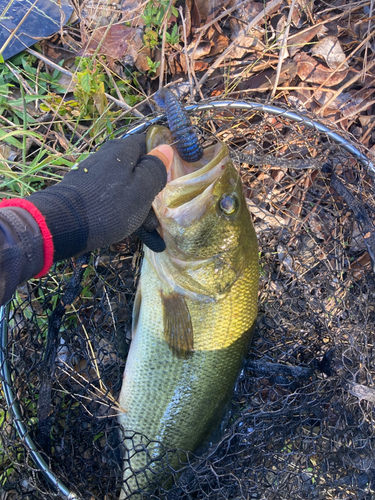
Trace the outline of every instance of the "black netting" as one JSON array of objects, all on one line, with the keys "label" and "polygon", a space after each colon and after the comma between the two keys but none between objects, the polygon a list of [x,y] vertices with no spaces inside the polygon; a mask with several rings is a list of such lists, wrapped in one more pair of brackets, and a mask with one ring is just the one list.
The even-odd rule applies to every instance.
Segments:
[{"label": "black netting", "polygon": [[[374,176],[372,165],[328,134],[313,128],[307,118],[296,122],[286,112],[273,115],[264,108],[237,109],[225,107],[192,112],[206,145],[215,137],[228,144],[240,170],[258,236],[260,255],[259,315],[255,337],[233,397],[229,422],[219,442],[199,457],[190,456],[173,481],[159,481],[153,498],[184,499],[346,499],[371,500],[375,490],[374,367],[373,353],[375,316],[374,255]],[[0,409],[0,498],[6,500],[63,497],[107,500],[119,498],[122,463],[122,450],[116,416],[121,409],[116,404],[131,336],[132,306],[142,258],[141,248],[137,240],[130,237],[123,243],[71,262],[57,264],[47,277],[19,288],[6,313],[3,331],[3,396]],[[171,451],[167,450],[159,458],[167,470]],[[44,466],[33,459],[45,459],[45,474],[39,472]],[[151,482],[155,481],[152,470],[145,471]],[[11,400],[11,408],[5,403],[4,392]]]}]

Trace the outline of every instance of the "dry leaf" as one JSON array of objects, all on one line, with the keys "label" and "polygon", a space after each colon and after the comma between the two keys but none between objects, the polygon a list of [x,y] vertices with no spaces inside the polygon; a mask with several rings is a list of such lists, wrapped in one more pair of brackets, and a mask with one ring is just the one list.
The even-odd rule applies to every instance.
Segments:
[{"label": "dry leaf", "polygon": [[[306,15],[304,11],[301,8],[298,2],[296,2],[293,9],[292,14],[292,25],[293,25],[297,28],[301,28],[304,23],[306,20]],[[290,4],[291,6],[291,0],[288,0],[288,6],[283,9],[284,11],[287,10],[289,14]]]},{"label": "dry leaf", "polygon": [[[323,106],[334,96],[334,92],[316,90],[314,93],[314,100]],[[350,93],[343,93],[338,96],[329,104],[328,108],[336,110],[346,103],[350,98]]]},{"label": "dry leaf", "polygon": [[342,82],[347,75],[349,70],[348,69],[342,70],[332,74],[332,70],[320,64],[313,58],[304,53],[299,53],[294,58],[294,60],[297,64],[297,73],[301,80],[318,84],[323,84],[329,87],[336,85]]},{"label": "dry leaf", "polygon": [[147,57],[151,58],[151,50],[149,47],[145,46],[138,52],[138,55],[135,63],[135,67],[140,71],[144,73],[148,72],[149,70],[149,66],[147,61]]},{"label": "dry leaf", "polygon": [[209,55],[214,56],[222,52],[228,47],[229,43],[229,42],[228,38],[224,35],[218,34],[214,44],[213,43],[211,51]]},{"label": "dry leaf", "polygon": [[[329,36],[324,38],[311,48],[311,53],[314,55],[323,58],[331,69],[336,69],[346,58],[340,43],[338,39],[334,36]],[[343,69],[348,68],[348,64],[345,63],[341,66]]]},{"label": "dry leaf", "polygon": [[232,41],[240,39],[240,44],[232,50],[230,55],[232,59],[239,59],[249,52],[258,51],[262,51],[265,49],[265,45],[261,41],[264,31],[262,28],[250,30],[246,35],[245,32],[245,28],[264,8],[263,3],[253,2],[249,2],[233,12],[233,16],[230,20],[231,36]]},{"label": "dry leaf", "polygon": [[327,31],[324,25],[319,26],[314,26],[313,28],[306,31],[302,33],[298,33],[289,37],[288,42],[288,49],[290,57],[294,57],[295,54],[316,36],[323,35]]},{"label": "dry leaf", "polygon": [[185,16],[186,28],[187,36],[189,36],[192,30],[199,28],[201,23],[201,17],[195,1],[196,0],[186,0],[185,7]]},{"label": "dry leaf", "polygon": [[[275,78],[275,69],[270,69],[262,72],[247,79],[242,81],[239,85],[239,90],[251,89],[255,89],[260,92],[263,92],[267,90],[272,89],[274,84]],[[289,60],[282,65],[280,74],[278,82],[279,82],[279,85],[294,78],[297,73],[297,66],[295,62]]]},{"label": "dry leaf", "polygon": [[201,42],[197,48],[195,49],[196,44],[196,40],[194,40],[187,48],[189,56],[192,56],[194,53],[194,60],[205,57],[205,56],[209,54],[211,50],[211,42],[209,41],[205,41]]},{"label": "dry leaf", "polygon": [[306,104],[309,100],[311,96],[312,91],[306,88],[306,84],[302,82],[300,82],[298,86],[302,88],[298,90],[292,91],[288,97],[288,99],[292,102],[295,107],[299,108],[303,108],[310,107],[309,104],[310,103]]},{"label": "dry leaf", "polygon": [[125,26],[121,24],[115,24],[109,27],[102,27],[95,30],[90,38],[88,43],[77,55],[91,56],[98,50],[98,55],[104,55],[110,60],[122,60],[126,55],[126,62],[129,64],[134,64],[135,60],[137,59],[138,51],[143,45],[142,34],[142,30],[138,28],[133,28]]},{"label": "dry leaf", "polygon": [[144,22],[141,16],[144,10],[144,5],[137,0],[122,0],[121,9],[122,15],[121,22],[131,22],[131,26],[135,27],[138,26],[143,26]]},{"label": "dry leaf", "polygon": [[209,22],[215,18],[218,14],[221,9],[227,6],[230,0],[195,0],[196,6],[199,12],[201,20],[205,20]]}]

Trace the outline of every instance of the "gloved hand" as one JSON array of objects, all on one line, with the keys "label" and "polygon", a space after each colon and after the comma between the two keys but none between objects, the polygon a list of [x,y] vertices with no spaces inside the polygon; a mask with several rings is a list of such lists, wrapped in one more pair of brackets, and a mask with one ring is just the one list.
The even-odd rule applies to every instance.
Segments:
[{"label": "gloved hand", "polygon": [[[145,137],[142,133],[123,139],[111,140],[104,144],[99,151],[92,154],[66,175],[61,182],[42,191],[37,192],[15,204],[31,213],[38,223],[43,236],[45,260],[43,268],[44,273],[54,262],[118,242],[138,229],[138,234],[153,251],[161,251],[165,249],[165,243],[155,229],[158,224],[156,217],[150,211],[153,199],[164,187],[167,181],[166,165],[171,163],[173,152],[169,146],[160,146],[147,156]],[[139,228],[145,221],[145,227]]]}]

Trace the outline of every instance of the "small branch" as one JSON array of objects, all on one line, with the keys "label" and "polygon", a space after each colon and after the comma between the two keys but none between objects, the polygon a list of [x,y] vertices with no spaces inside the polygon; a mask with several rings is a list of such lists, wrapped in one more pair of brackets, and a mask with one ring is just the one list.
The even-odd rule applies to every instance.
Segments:
[{"label": "small branch", "polygon": [[271,93],[271,99],[274,99],[280,76],[282,65],[284,59],[284,55],[286,50],[291,22],[292,22],[292,17],[295,6],[296,0],[292,0],[287,20],[287,24],[285,30],[284,36],[282,42],[281,48],[279,54],[279,59],[277,67],[275,80],[272,92]]},{"label": "small branch", "polygon": [[159,31],[159,35],[162,28],[163,30],[162,42],[161,59],[159,81],[159,88],[160,90],[163,86],[164,73],[165,59],[165,52],[166,36],[168,24],[167,20],[168,18],[169,12],[172,2],[172,0],[170,0],[168,6],[167,11],[166,11],[162,25]]},{"label": "small branch", "polygon": [[[369,38],[371,25],[372,18],[373,12],[374,0],[371,0],[370,7],[369,18],[368,23],[368,27],[367,31],[368,35],[367,38]],[[368,47],[368,43],[366,43],[365,50],[364,60],[363,69],[363,79],[364,81],[365,77],[367,70],[367,65]]]},{"label": "small branch", "polygon": [[286,376],[291,376],[295,378],[302,379],[307,379],[311,377],[314,373],[311,368],[289,365],[284,365],[276,363],[266,362],[262,360],[246,360],[245,366],[256,374],[259,375],[267,375],[278,374]]},{"label": "small branch", "polygon": [[181,16],[183,26],[184,44],[184,53],[186,61],[188,74],[189,83],[190,89],[191,98],[192,100],[194,96],[193,93],[193,84],[192,77],[190,69],[190,63],[188,54],[187,49],[187,40],[186,25],[182,7],[179,7],[179,11]]}]

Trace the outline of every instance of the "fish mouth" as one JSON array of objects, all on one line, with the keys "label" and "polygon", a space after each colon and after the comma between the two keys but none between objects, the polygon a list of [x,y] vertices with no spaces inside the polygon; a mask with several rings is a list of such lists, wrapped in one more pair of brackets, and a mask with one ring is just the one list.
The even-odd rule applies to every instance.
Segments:
[{"label": "fish mouth", "polygon": [[228,159],[228,150],[226,146],[220,142],[205,149],[203,157],[198,162],[188,163],[182,160],[175,150],[174,159],[168,174],[168,181],[166,186],[157,198],[167,209],[175,209],[199,197],[208,188],[213,185],[222,174]]}]

